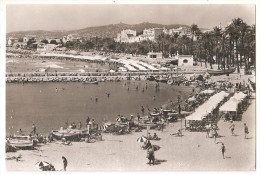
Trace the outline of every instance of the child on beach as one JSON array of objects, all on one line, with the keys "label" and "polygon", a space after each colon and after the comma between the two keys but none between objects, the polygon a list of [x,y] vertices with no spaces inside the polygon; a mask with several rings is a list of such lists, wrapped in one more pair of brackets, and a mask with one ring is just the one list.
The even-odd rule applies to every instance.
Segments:
[{"label": "child on beach", "polygon": [[231,126],[230,127],[232,136],[234,134],[234,130],[235,126],[232,120],[231,122]]},{"label": "child on beach", "polygon": [[222,143],[221,149],[220,149],[222,153],[223,159],[225,159],[224,153],[225,155],[226,149],[224,143]]},{"label": "child on beach", "polygon": [[67,159],[63,156],[62,156],[64,168],[64,171],[66,171],[66,168],[68,163]]},{"label": "child on beach", "polygon": [[248,128],[245,122],[244,124],[244,129],[245,137],[243,138],[247,139],[247,134],[249,134]]}]

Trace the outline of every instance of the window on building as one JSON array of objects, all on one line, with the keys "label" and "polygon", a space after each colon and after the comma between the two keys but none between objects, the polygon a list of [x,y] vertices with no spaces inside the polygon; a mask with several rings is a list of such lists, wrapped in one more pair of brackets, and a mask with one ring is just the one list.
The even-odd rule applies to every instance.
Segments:
[{"label": "window on building", "polygon": [[185,59],[184,58],[183,63],[188,63],[188,61],[189,60]]}]

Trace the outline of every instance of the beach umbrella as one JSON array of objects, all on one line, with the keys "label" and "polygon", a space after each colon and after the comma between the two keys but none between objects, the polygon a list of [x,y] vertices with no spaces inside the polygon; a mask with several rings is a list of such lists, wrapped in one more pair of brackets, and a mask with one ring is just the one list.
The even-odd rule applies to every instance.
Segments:
[{"label": "beach umbrella", "polygon": [[160,146],[156,145],[152,145],[152,146],[155,152],[156,151],[160,149]]},{"label": "beach umbrella", "polygon": [[40,161],[36,163],[35,166],[35,167],[39,167],[40,168],[41,167],[45,167],[50,165],[51,164],[45,161]]},{"label": "beach umbrella", "polygon": [[146,140],[148,139],[144,136],[142,136],[138,138],[137,141],[139,143],[148,141]]}]

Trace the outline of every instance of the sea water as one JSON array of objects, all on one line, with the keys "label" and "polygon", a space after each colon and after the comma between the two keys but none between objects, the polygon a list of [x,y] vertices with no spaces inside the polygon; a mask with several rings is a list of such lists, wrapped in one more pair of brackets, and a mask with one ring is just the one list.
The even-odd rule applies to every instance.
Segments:
[{"label": "sea water", "polygon": [[[155,107],[161,107],[163,104],[171,102],[176,103],[179,95],[181,95],[183,99],[188,97],[191,92],[191,87],[185,86],[173,86],[166,84],[160,83],[159,90],[155,88],[156,82],[144,81],[123,81],[119,82],[102,82],[97,85],[93,84],[85,84],[72,82],[66,83],[39,83],[17,84],[6,84],[6,135],[15,134],[20,128],[28,135],[31,131],[32,124],[35,124],[39,133],[44,134],[50,133],[52,129],[58,129],[65,126],[66,120],[70,124],[74,121],[77,125],[80,121],[84,127],[88,115],[94,121],[100,124],[106,120],[107,121],[115,122],[118,115],[122,115],[128,118],[133,114],[136,118],[137,113],[141,113],[141,106],[145,107],[145,115],[148,115],[148,107],[151,111]],[[110,94],[108,98],[108,93]]]}]

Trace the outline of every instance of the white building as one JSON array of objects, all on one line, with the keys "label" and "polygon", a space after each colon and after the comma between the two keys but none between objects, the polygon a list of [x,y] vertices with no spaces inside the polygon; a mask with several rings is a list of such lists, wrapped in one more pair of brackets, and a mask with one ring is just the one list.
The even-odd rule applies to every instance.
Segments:
[{"label": "white building", "polygon": [[50,44],[52,40],[56,41],[56,43],[60,44],[61,43],[61,39],[57,38],[48,38],[47,40],[49,44]]},{"label": "white building", "polygon": [[163,57],[162,52],[149,52],[147,55],[148,58],[153,59],[162,59]]},{"label": "white building", "polygon": [[117,34],[117,38],[115,38],[115,41],[118,42],[131,43],[135,42],[148,41],[156,41],[157,37],[165,31],[167,29],[157,28],[152,28],[150,29],[145,29],[143,30],[143,34],[141,35],[136,36],[136,31],[128,29],[126,30],[124,30]]},{"label": "white building", "polygon": [[13,44],[18,42],[18,39],[16,38],[9,37],[7,41],[7,44],[9,47],[13,45]]},{"label": "white building", "polygon": [[193,66],[193,55],[178,55],[176,56],[178,60],[178,66]]},{"label": "white building", "polygon": [[23,42],[26,43],[30,40],[36,41],[36,35],[25,35],[23,38]]},{"label": "white building", "polygon": [[64,44],[65,43],[69,41],[78,41],[82,42],[81,37],[77,34],[70,34],[66,36],[63,36],[62,40]]},{"label": "white building", "polygon": [[117,38],[114,40],[117,42],[130,43],[135,42],[139,42],[137,41],[138,39],[136,37],[136,31],[134,30],[126,29],[128,30],[123,30],[119,33],[117,34]]}]

